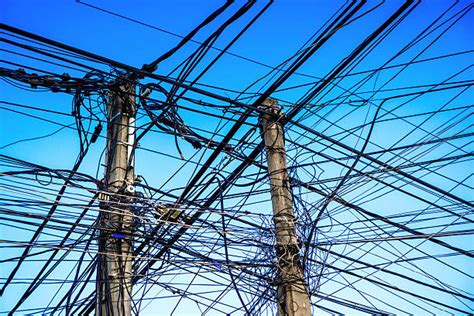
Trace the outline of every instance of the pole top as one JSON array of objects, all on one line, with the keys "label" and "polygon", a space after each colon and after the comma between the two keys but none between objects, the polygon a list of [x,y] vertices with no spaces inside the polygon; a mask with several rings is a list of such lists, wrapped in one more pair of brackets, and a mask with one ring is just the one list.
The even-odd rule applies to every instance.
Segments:
[{"label": "pole top", "polygon": [[277,100],[272,98],[266,98],[262,103],[261,108],[266,111],[270,112],[274,114],[280,114],[281,112],[282,107],[279,105]]}]

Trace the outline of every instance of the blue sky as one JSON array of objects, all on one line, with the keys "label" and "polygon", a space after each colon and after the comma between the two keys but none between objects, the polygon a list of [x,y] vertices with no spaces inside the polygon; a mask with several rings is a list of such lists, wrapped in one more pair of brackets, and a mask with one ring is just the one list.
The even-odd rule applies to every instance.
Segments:
[{"label": "blue sky", "polygon": [[[140,68],[176,45],[180,37],[110,15],[74,1],[23,1],[3,0],[0,4],[0,15],[2,22],[78,48]],[[414,64],[392,80],[399,68],[375,72],[362,86],[356,86],[365,75],[346,76],[335,82],[336,87],[314,100],[313,115],[306,111],[295,118],[301,123],[327,135],[332,135],[351,147],[360,148],[363,142],[354,135],[344,134],[343,128],[357,127],[372,117],[383,99],[397,94],[389,90],[371,94],[373,90],[436,84],[452,77],[451,82],[472,80],[472,52],[457,56]],[[274,67],[293,55],[345,2],[324,0],[318,1],[276,1],[269,9],[231,48],[230,52]],[[299,69],[298,73],[312,76],[293,75],[281,88],[304,84],[309,86],[277,92],[272,95],[280,100],[286,112],[320,78],[324,77],[400,6],[403,1],[388,1],[380,7],[341,29]],[[217,1],[101,1],[86,2],[182,36],[191,30],[223,2]],[[445,111],[430,117],[423,115],[405,120],[395,119],[376,124],[367,152],[419,142],[424,137],[444,137],[472,131],[470,109]],[[423,1],[385,40],[352,69],[351,73],[379,68],[453,3],[453,1]],[[57,169],[71,169],[78,153],[77,133],[73,130],[64,129],[47,138],[19,143],[0,150],[1,154]],[[392,61],[389,65],[403,64],[410,61],[418,54],[417,60],[472,50],[473,17],[471,11],[445,33],[441,34],[451,20],[442,25]],[[152,186],[159,187],[182,166],[173,136],[154,133],[145,137],[137,154],[136,173],[144,176]],[[226,54],[199,82],[217,86],[230,91],[208,89],[231,98],[238,97],[232,90],[241,91],[258,79],[268,74],[270,68]],[[399,107],[411,97],[397,98],[384,103],[378,119],[388,119],[402,116],[472,105],[472,91],[459,89],[424,95]],[[387,188],[372,182],[361,185],[354,183],[343,187],[344,198],[385,216],[426,208],[427,204],[401,193],[390,193],[375,199],[363,198],[364,194],[389,192]],[[16,141],[50,134],[58,130],[59,126],[6,110],[6,104],[0,104],[0,147]],[[472,198],[472,163],[466,160],[441,167],[438,173],[407,169],[427,181],[468,200]],[[67,113],[71,111],[71,95],[46,92],[26,92],[1,82],[1,101],[20,103]],[[309,182],[339,176],[347,170],[336,164],[318,164],[320,157],[295,145],[288,144],[289,166],[312,161],[314,167],[299,169],[294,175]],[[428,271],[450,285],[472,293],[472,279],[435,260],[423,260],[416,263],[420,271]],[[431,307],[423,303],[418,306],[408,303],[410,296],[399,297],[358,280],[355,287],[410,313],[425,314]],[[472,151],[472,144],[464,138],[435,147],[418,157],[419,152],[406,153],[405,158],[420,161]],[[468,308],[459,300],[384,274],[381,280],[460,308]],[[332,250],[357,257],[363,254],[368,262],[381,262],[377,256],[392,258],[387,251],[367,245],[360,249],[334,245]],[[313,134],[299,139],[300,129],[292,127],[286,136],[289,140],[340,158],[342,153],[315,141]],[[84,73],[32,60],[3,51],[2,59],[56,72],[80,76]],[[226,30],[213,46],[222,48],[267,2],[257,2],[250,12]],[[80,171],[95,177],[105,141],[101,139],[92,145]],[[193,127],[212,132],[220,125],[217,119],[182,110],[182,118]],[[166,75],[199,45],[189,43],[170,58],[159,65],[156,73]],[[333,201],[328,209],[335,217],[325,217],[320,225],[329,225],[338,220],[350,221],[363,218],[359,214],[343,211]],[[251,197],[244,210],[270,216],[269,194]],[[346,285],[341,293],[342,297],[367,305],[369,301],[384,310],[400,312],[372,298],[365,298]],[[194,165],[188,164],[163,187],[168,190],[185,185],[195,170]],[[200,43],[244,2],[236,1],[223,15],[194,37]],[[176,297],[155,301],[140,315],[155,315],[159,307],[165,315],[177,301]],[[437,197],[390,175],[388,179],[416,195],[437,204]],[[31,233],[2,225],[0,239],[27,240]],[[15,285],[0,299],[2,313],[24,289],[24,285]],[[462,255],[442,259],[453,266],[460,267],[472,275],[472,261]],[[44,296],[51,297],[46,286],[24,304],[24,308],[44,307]],[[327,294],[352,281],[352,277],[330,279],[321,286]],[[468,235],[441,239],[464,249],[472,250],[472,237]],[[37,115],[65,125],[75,123],[71,117],[44,114],[39,111],[27,110],[29,114]],[[174,315],[196,315],[200,313],[194,303],[183,303]],[[316,210],[321,197],[303,191],[303,204]],[[386,249],[422,256],[403,243],[387,243]],[[344,238],[347,233],[323,232],[319,236],[321,242]],[[425,252],[438,254],[446,252],[437,245],[425,242],[419,248]],[[186,159],[197,153],[188,143],[179,141]],[[380,159],[402,165],[407,161],[386,153]],[[346,99],[361,100],[363,95],[371,99],[365,106],[355,107]],[[464,8],[470,2],[460,1],[443,19]],[[268,87],[263,79],[247,91],[258,92]],[[230,199],[226,207],[237,208],[242,206],[238,199]],[[376,168],[364,162],[357,165],[359,170],[367,171]],[[6,249],[3,258],[16,254],[22,249]],[[368,1],[361,13],[377,5],[378,1]],[[198,69],[218,53],[212,49]],[[234,305],[237,299],[233,292],[224,299]],[[394,270],[411,275],[406,269],[416,268],[395,266]],[[447,227],[447,220],[441,219],[429,223]],[[189,282],[190,275],[182,274],[175,281]],[[194,159],[208,157],[209,151],[201,150]],[[368,129],[355,129],[355,135],[365,136]],[[25,268],[20,274],[26,277],[32,277],[30,268]],[[344,99],[335,99],[348,90],[354,93]],[[354,310],[339,307],[342,313],[355,314]],[[453,180],[460,181],[467,177],[465,185],[457,186]],[[171,158],[145,149],[149,149],[175,156]],[[249,167],[246,174],[257,173],[257,168]],[[410,88],[399,93],[418,91],[423,88]],[[0,269],[3,278],[11,266]],[[245,134],[247,126],[236,135],[237,139]],[[63,271],[57,270],[57,278],[65,277]],[[231,128],[228,124],[223,127],[222,135]],[[257,143],[260,137],[256,133],[251,139]],[[144,124],[148,120],[143,116],[138,122]],[[327,308],[335,308],[334,304],[325,302]],[[265,188],[269,184],[262,182],[257,187]],[[215,164],[226,159],[222,154]],[[423,275],[422,280],[436,283]],[[472,225],[463,225],[463,229],[472,229]],[[449,203],[442,199],[441,204],[448,207]],[[236,187],[232,192],[246,191]],[[412,246],[422,241],[409,241]],[[237,165],[234,160],[228,170]],[[422,129],[414,127],[423,122]],[[239,179],[243,184],[250,179]],[[439,40],[430,44],[440,34]],[[256,117],[248,121],[256,123]],[[343,264],[335,259],[334,264]]]}]

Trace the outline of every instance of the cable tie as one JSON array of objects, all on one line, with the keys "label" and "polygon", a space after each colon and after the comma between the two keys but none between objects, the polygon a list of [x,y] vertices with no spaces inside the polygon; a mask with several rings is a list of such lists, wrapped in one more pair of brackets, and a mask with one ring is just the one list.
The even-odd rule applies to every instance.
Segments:
[{"label": "cable tie", "polygon": [[125,238],[123,234],[117,233],[112,233],[111,236],[118,239],[123,239]]}]

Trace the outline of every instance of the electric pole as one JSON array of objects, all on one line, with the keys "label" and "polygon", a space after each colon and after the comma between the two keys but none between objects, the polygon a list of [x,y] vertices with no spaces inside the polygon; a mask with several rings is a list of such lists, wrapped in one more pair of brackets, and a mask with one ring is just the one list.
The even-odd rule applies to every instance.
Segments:
[{"label": "electric pole", "polygon": [[132,239],[133,221],[131,204],[133,200],[134,188],[134,159],[132,150],[135,139],[135,115],[136,111],[135,98],[135,85],[123,83],[110,92],[107,108],[107,139],[105,165],[104,194],[102,194],[99,221],[100,228],[97,276],[97,298],[96,315],[103,316],[126,316],[131,315],[132,275],[132,268],[133,250]]},{"label": "electric pole", "polygon": [[261,117],[264,142],[266,150],[272,202],[276,239],[276,254],[278,258],[278,287],[277,291],[278,311],[279,316],[302,316],[311,315],[311,306],[303,271],[300,261],[300,250],[296,233],[295,223],[286,157],[283,129],[282,124],[279,120],[280,109],[276,100],[268,98],[264,101],[263,108],[267,111]]}]

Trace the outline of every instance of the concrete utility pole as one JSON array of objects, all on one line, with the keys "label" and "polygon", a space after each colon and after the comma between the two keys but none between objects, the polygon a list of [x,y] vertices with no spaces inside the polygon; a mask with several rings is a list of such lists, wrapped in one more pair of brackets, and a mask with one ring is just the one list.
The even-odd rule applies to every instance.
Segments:
[{"label": "concrete utility pole", "polygon": [[289,177],[287,169],[286,156],[282,124],[278,121],[280,108],[276,101],[269,98],[263,102],[263,107],[268,113],[261,115],[264,142],[267,156],[268,171],[270,182],[274,220],[276,235],[276,253],[278,257],[278,273],[279,275],[277,296],[278,304],[278,314],[281,316],[296,316],[311,315],[311,306],[303,271],[300,262],[300,256],[298,242],[296,234],[295,223],[290,188]]},{"label": "concrete utility pole", "polygon": [[132,151],[135,134],[135,86],[130,84],[123,84],[110,93],[110,101],[107,107],[108,117],[106,158],[104,192],[101,199],[99,258],[97,274],[97,298],[96,315],[105,316],[105,315],[124,316],[131,315],[132,267],[133,246],[131,240],[131,235],[133,227],[133,221],[131,208],[132,196],[134,192],[134,160],[132,156]]}]

